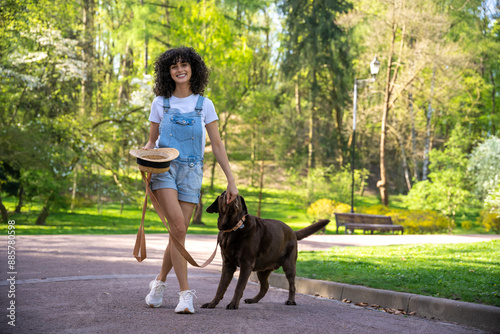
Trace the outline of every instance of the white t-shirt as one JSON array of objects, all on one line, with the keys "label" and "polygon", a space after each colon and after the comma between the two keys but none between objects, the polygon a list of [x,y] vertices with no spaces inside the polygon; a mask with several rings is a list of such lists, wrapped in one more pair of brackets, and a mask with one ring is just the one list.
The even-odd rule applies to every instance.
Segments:
[{"label": "white t-shirt", "polygon": [[[187,113],[195,111],[195,109],[199,95],[197,94],[193,94],[184,98],[178,98],[173,95],[170,99],[170,108],[174,108],[179,110],[183,113]],[[212,101],[205,97],[203,102],[203,106],[201,118],[203,127],[208,124],[219,119],[216,113],[214,105]],[[163,96],[157,96],[152,102],[150,115],[148,120],[155,123],[161,123],[164,114],[163,101]],[[204,131],[202,147],[205,147],[206,139],[206,133]],[[158,148],[158,139],[155,144]]]}]

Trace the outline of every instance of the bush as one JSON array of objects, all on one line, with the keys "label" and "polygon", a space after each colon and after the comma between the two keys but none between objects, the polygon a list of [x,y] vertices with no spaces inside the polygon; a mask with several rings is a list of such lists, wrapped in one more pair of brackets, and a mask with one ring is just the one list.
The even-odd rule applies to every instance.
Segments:
[{"label": "bush", "polygon": [[461,221],[461,226],[463,230],[471,230],[477,226],[474,222],[470,221],[463,221],[462,223]]},{"label": "bush", "polygon": [[391,216],[394,223],[401,225],[405,228],[405,233],[412,234],[440,233],[449,232],[456,226],[451,219],[435,211],[429,210],[412,210],[392,209],[382,205],[379,205],[361,209],[363,213],[367,214]]},{"label": "bush", "polygon": [[405,219],[401,222],[404,227],[407,234],[412,234],[439,233],[451,232],[455,226],[454,222],[449,218],[437,212],[429,210],[417,210],[415,211],[406,211],[402,218]]},{"label": "bush", "polygon": [[499,214],[495,212],[494,212],[485,211],[481,212],[482,223],[488,232],[491,231],[496,233],[500,233],[500,214]]},{"label": "bush", "polygon": [[331,200],[332,199],[322,198],[311,204],[307,210],[307,214],[312,217],[313,221],[316,221],[322,219],[330,219],[331,223],[335,222],[334,213],[341,213],[350,212],[351,207],[349,205]]},{"label": "bush", "polygon": [[481,214],[483,226],[485,227],[487,231],[493,231],[496,233],[500,233],[500,183],[499,176],[496,177],[497,186],[491,191],[489,191],[488,195],[485,200],[484,207],[485,210]]},{"label": "bush", "polygon": [[387,207],[383,205],[377,205],[366,208],[361,208],[362,213],[366,214],[379,215],[388,215],[392,216],[399,210],[395,209],[390,209]]},{"label": "bush", "polygon": [[351,206],[347,204],[341,203],[337,203],[336,207],[335,205],[335,211],[333,212],[340,213],[346,213],[350,212],[351,208]]},{"label": "bush", "polygon": [[441,149],[432,149],[430,153],[430,172],[427,180],[422,181],[415,183],[404,200],[406,207],[412,210],[431,210],[438,211],[444,215],[454,219],[457,213],[471,204],[473,197],[468,190],[466,170],[467,158],[467,151],[469,147],[467,132],[464,128],[457,126],[453,130],[449,139]]},{"label": "bush", "polygon": [[314,220],[319,219],[331,219],[333,215],[335,208],[335,201],[328,199],[324,198],[319,200],[318,200],[310,205],[307,210],[307,214],[311,216]]}]

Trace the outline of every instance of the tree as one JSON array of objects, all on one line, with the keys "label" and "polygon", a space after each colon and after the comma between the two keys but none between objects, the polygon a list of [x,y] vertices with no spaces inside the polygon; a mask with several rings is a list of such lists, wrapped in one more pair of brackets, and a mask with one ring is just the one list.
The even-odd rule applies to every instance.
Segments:
[{"label": "tree", "polygon": [[444,146],[444,150],[433,149],[430,154],[430,168],[429,179],[419,182],[413,186],[405,200],[406,205],[412,210],[425,209],[436,210],[453,219],[459,209],[472,200],[469,190],[466,173],[467,169],[467,153],[470,148],[470,140],[466,130],[463,127],[459,126],[453,130],[449,141]]},{"label": "tree", "polygon": [[485,199],[487,195],[495,190],[500,181],[500,139],[494,136],[487,139],[482,143],[474,148],[468,161],[468,171],[474,184],[473,191],[478,197],[481,200]]},{"label": "tree", "polygon": [[[329,160],[336,160],[340,166],[343,161],[343,148],[345,144],[342,135],[344,109],[348,96],[348,86],[353,81],[349,75],[350,63],[349,46],[346,32],[335,22],[338,14],[346,12],[351,5],[343,1],[332,1],[320,0],[316,1],[296,0],[282,1],[280,7],[285,19],[285,27],[283,69],[287,79],[300,80],[296,87],[295,97],[297,101],[306,100],[307,112],[307,141],[307,170],[310,174],[318,161],[325,165]],[[327,143],[324,147],[319,143]],[[302,108],[298,102],[297,108]]]},{"label": "tree", "polygon": [[[28,199],[38,198],[43,204],[43,209],[36,222],[43,224],[47,214],[60,195],[59,191],[75,162],[74,140],[79,127],[71,115],[75,115],[78,98],[74,89],[83,78],[83,66],[77,54],[77,42],[68,30],[68,22],[74,18],[71,5],[43,1],[36,4],[27,2],[20,6],[20,12],[6,26],[2,26],[2,40],[16,41],[1,49],[0,56],[1,84],[3,92],[2,105],[6,111],[2,112],[1,139],[3,145],[1,157],[2,162],[7,163],[16,171],[17,179],[23,191],[19,193],[19,208],[22,202],[21,195],[25,192]],[[60,17],[59,21],[53,17]]]},{"label": "tree", "polygon": [[[467,64],[467,57],[452,33],[454,26],[453,18],[446,6],[433,0],[414,2],[402,0],[376,2],[376,6],[369,2],[359,2],[356,6],[357,13],[351,14],[355,19],[349,17],[344,20],[367,38],[359,42],[364,46],[361,57],[369,60],[374,54],[378,54],[386,73],[383,86],[383,99],[381,105],[371,108],[371,112],[381,112],[381,117],[376,120],[374,116],[373,122],[380,122],[380,131],[379,168],[380,178],[377,184],[380,191],[381,202],[386,206],[389,202],[389,170],[394,170],[394,162],[399,160],[391,158],[396,152],[397,142],[388,140],[387,130],[390,126],[398,132],[412,134],[414,138],[406,142],[413,143],[408,149],[415,156],[415,149],[423,149],[416,144],[428,142],[428,151],[432,148],[434,125],[442,122],[434,120],[435,110],[441,109],[444,114],[457,112],[446,106],[463,90],[457,89],[457,81]],[[416,169],[418,161],[413,160],[411,168]],[[411,93],[407,99],[403,98],[406,92]]]}]

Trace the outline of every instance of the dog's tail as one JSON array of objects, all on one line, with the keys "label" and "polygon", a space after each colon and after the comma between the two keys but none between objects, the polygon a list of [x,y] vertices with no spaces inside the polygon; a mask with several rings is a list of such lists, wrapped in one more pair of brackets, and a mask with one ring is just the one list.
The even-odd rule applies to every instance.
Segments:
[{"label": "dog's tail", "polygon": [[295,231],[295,233],[298,241],[309,236],[313,234],[321,229],[327,225],[330,221],[331,220],[321,220],[319,221],[314,223],[307,227],[297,231]]}]

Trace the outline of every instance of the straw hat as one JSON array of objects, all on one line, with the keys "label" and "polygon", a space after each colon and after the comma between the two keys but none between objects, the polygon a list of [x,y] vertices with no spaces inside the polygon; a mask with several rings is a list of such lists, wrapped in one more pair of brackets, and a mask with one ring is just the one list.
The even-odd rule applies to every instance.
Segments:
[{"label": "straw hat", "polygon": [[150,173],[162,173],[168,171],[170,166],[170,162],[179,156],[179,152],[176,148],[159,148],[157,149],[145,149],[129,150],[131,155],[137,158],[137,162],[139,170]]}]

